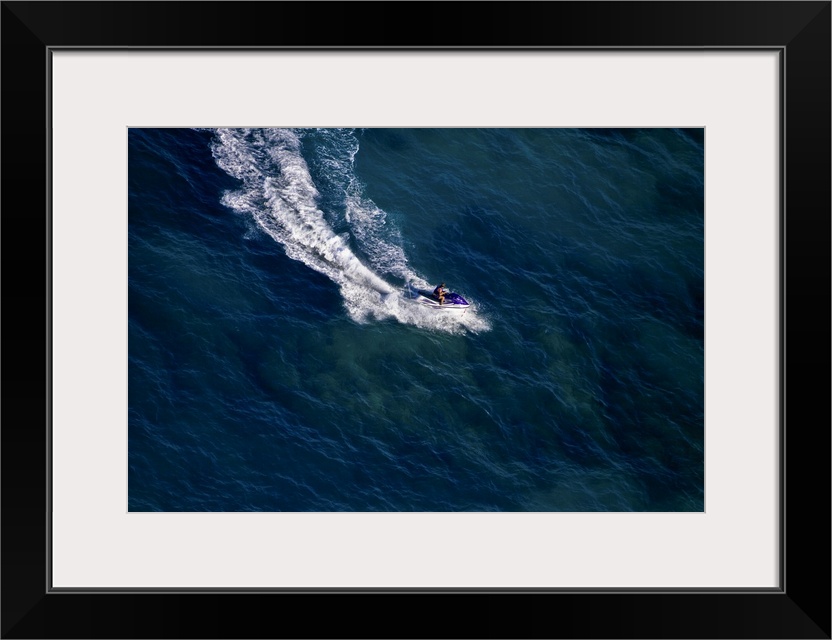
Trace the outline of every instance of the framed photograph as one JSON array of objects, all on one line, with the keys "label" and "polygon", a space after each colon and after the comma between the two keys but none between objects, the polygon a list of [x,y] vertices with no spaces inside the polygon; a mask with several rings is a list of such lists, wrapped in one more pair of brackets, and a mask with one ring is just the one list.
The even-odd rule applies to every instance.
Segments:
[{"label": "framed photograph", "polygon": [[[6,353],[3,443],[2,637],[193,637],[424,636],[830,638],[829,474],[830,2],[398,3],[2,3]],[[303,598],[350,606],[348,617],[279,614]],[[405,15],[421,36],[396,42],[372,25]],[[408,622],[395,632],[375,615],[381,598]],[[441,606],[428,621],[411,609],[426,599]],[[440,612],[459,623],[436,631]]]}]

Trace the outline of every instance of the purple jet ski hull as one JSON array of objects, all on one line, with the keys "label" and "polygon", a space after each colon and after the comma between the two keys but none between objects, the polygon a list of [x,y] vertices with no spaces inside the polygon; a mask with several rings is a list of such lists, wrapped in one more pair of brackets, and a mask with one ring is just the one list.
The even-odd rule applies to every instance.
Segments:
[{"label": "purple jet ski hull", "polygon": [[410,285],[407,290],[409,298],[415,300],[425,306],[439,310],[466,310],[470,306],[467,300],[459,294],[454,292],[449,292],[445,294],[444,303],[440,304],[438,297],[434,295],[432,291],[422,289],[418,289]]}]

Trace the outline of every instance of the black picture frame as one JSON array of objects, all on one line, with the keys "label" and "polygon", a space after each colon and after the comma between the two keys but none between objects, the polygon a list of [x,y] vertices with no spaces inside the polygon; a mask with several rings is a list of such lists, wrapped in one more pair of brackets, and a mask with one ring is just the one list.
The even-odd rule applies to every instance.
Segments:
[{"label": "black picture frame", "polygon": [[[830,2],[739,2],[324,3],[312,2],[2,2],[2,245],[3,359],[1,624],[2,638],[431,637],[706,638],[830,638],[830,620],[830,195]],[[756,591],[705,590],[584,592],[312,592],[54,593],[48,578],[50,370],[49,349],[49,112],[50,51],[62,47],[94,48],[397,47],[475,48],[766,49],[780,51],[782,79],[781,195],[781,493],[781,588]]]}]

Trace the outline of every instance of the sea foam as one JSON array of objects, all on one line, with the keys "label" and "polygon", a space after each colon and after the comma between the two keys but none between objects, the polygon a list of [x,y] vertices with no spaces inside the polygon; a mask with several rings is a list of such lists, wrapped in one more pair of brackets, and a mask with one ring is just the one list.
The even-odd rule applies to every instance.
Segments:
[{"label": "sea foam", "polygon": [[[425,308],[401,295],[403,283],[410,282],[421,288],[430,286],[427,280],[409,267],[400,236],[382,209],[365,196],[363,186],[355,174],[354,159],[358,151],[358,141],[351,130],[324,130],[315,151],[325,179],[343,194],[342,207],[347,231],[338,234],[320,205],[321,198],[303,154],[303,131],[292,129],[215,129],[211,149],[217,165],[242,183],[239,189],[226,192],[222,199],[224,205],[237,212],[251,217],[264,232],[282,246],[287,256],[325,275],[338,285],[347,312],[355,322],[391,319],[407,324],[455,333],[490,329],[488,322],[473,309],[462,313],[439,312]],[[352,240],[361,257],[351,247]]]}]

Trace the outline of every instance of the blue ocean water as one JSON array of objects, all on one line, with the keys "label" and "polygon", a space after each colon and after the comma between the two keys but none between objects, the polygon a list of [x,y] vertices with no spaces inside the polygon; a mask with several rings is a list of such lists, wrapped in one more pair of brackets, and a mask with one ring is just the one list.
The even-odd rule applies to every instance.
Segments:
[{"label": "blue ocean water", "polygon": [[[249,130],[129,129],[129,511],[703,511],[704,501],[704,134],[702,129],[255,129]],[[441,281],[473,303],[466,312],[426,309],[401,294],[407,281],[430,289]]]}]

